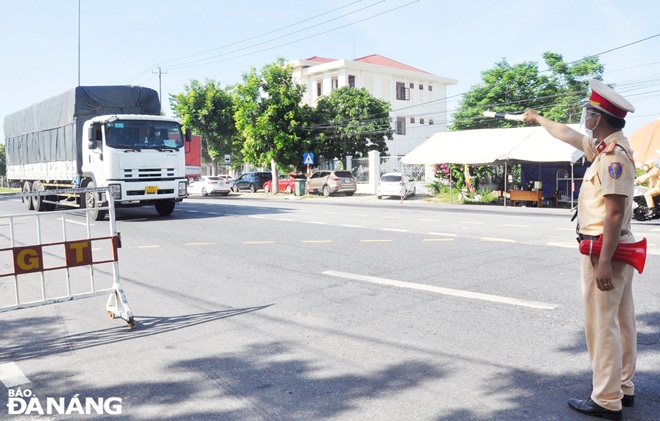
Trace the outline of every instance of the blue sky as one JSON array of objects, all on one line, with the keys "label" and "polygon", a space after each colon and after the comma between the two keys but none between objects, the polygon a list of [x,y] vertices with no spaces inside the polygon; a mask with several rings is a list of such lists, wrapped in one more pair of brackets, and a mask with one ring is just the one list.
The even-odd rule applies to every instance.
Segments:
[{"label": "blue sky", "polygon": [[[170,116],[168,95],[181,92],[191,79],[212,79],[226,86],[240,81],[242,73],[253,67],[258,69],[280,56],[288,60],[318,56],[352,59],[372,54],[379,54],[437,75],[456,79],[460,82],[448,89],[450,111],[456,108],[456,99],[481,80],[481,74],[504,58],[511,64],[527,61],[537,62],[545,70],[542,55],[546,50],[562,54],[567,63],[607,51],[599,57],[605,68],[604,78],[635,105],[637,112],[629,116],[625,133],[630,133],[660,116],[660,12],[657,0],[540,0],[536,1],[426,0],[80,0],[80,74],[78,70],[78,0],[0,0],[0,54],[0,124],[5,115],[76,86],[79,78],[82,85],[136,84],[162,90],[164,107]],[[159,65],[163,72],[160,87],[157,71]]]}]

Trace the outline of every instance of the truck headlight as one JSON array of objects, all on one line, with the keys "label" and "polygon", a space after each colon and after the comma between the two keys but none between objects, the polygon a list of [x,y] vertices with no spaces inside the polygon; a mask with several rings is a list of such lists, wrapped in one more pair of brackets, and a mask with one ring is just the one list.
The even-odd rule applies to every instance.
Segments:
[{"label": "truck headlight", "polygon": [[178,186],[178,195],[179,197],[183,197],[187,196],[187,182],[185,181],[179,181]]},{"label": "truck headlight", "polygon": [[121,200],[122,193],[120,184],[109,184],[108,186],[110,190],[110,192],[115,200]]}]

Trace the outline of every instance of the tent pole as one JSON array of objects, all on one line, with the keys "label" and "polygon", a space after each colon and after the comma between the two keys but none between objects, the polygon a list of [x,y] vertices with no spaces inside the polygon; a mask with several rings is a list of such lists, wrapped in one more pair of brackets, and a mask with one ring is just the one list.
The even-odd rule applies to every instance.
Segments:
[{"label": "tent pole", "polygon": [[507,205],[507,200],[506,193],[508,190],[507,186],[508,178],[508,161],[505,161],[505,165],[504,182],[504,190],[503,194],[504,200],[504,207],[508,206]]},{"label": "tent pole", "polygon": [[575,163],[571,162],[571,208],[573,208],[574,192],[574,164]]}]

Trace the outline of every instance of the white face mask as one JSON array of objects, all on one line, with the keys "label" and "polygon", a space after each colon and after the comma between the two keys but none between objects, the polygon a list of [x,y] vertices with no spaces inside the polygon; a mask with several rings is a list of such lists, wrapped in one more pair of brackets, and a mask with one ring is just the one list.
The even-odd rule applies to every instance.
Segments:
[{"label": "white face mask", "polygon": [[583,129],[587,136],[594,138],[593,131],[597,127],[598,123],[595,124],[593,128],[588,128],[587,124],[587,120],[592,120],[596,118],[597,113],[593,111],[586,108],[583,108],[581,117],[580,126]]}]

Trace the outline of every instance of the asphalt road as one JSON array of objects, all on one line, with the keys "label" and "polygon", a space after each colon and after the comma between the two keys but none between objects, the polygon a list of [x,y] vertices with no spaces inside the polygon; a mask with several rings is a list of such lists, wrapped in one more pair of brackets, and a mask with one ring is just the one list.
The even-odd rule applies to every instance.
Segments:
[{"label": "asphalt road", "polygon": [[[26,416],[8,415],[5,403],[20,387],[45,401],[47,397],[73,400],[121,398],[121,413],[108,418],[132,420],[574,420],[585,418],[566,407],[568,398],[587,398],[590,390],[590,369],[583,336],[577,244],[570,212],[564,209],[436,205],[417,198],[402,203],[368,196],[303,198],[243,193],[225,197],[191,198],[178,205],[172,217],[158,217],[152,208],[117,210],[117,228],[123,238],[119,256],[121,281],[138,325],[131,331],[123,320],[110,320],[105,311],[105,296],[0,313],[0,370],[20,370],[28,382],[9,389],[0,386],[0,419],[32,419]],[[639,344],[636,407],[623,409],[625,420],[653,420],[660,411],[660,307],[659,260],[660,224],[635,223],[634,233],[650,241],[646,269],[635,281]],[[0,202],[0,214],[24,212],[18,202]],[[0,295],[11,296],[14,282],[0,277]],[[98,419],[90,416],[45,415],[37,419]],[[45,217],[41,229],[55,236],[57,225],[50,226]]]}]

